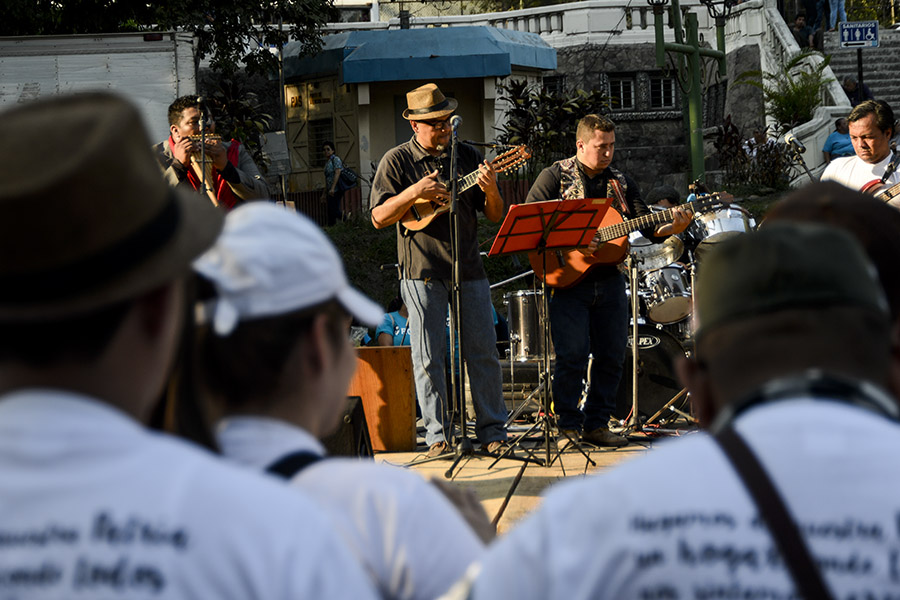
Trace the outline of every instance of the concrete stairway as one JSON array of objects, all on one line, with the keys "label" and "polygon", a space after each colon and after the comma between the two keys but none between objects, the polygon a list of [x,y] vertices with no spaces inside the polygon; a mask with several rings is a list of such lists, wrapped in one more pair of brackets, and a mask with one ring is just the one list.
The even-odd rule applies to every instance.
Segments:
[{"label": "concrete stairway", "polygon": [[[879,33],[879,48],[866,48],[862,50],[863,75],[864,82],[870,89],[876,99],[887,101],[896,113],[900,108],[900,47],[900,31],[881,29]],[[848,75],[857,76],[857,51],[853,49],[840,49],[838,33],[825,33],[824,47],[826,53],[832,56],[830,65],[839,83]]]}]

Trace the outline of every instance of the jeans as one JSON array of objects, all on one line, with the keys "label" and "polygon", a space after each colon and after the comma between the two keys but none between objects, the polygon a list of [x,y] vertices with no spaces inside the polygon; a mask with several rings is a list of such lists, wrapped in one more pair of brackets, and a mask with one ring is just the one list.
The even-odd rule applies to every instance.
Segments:
[{"label": "jeans", "polygon": [[830,13],[829,16],[829,29],[835,29],[837,21],[845,22],[848,20],[845,9],[845,0],[829,0]]},{"label": "jeans", "polygon": [[826,12],[826,7],[829,3],[829,0],[817,0],[816,9],[816,17],[814,22],[812,25],[813,30],[815,31],[819,29],[820,25],[824,27],[827,22],[825,18]]},{"label": "jeans", "polygon": [[[628,333],[628,308],[623,275],[617,274],[598,281],[587,281],[566,289],[554,289],[549,304],[551,331],[556,357],[553,385],[553,401],[558,428],[589,431],[606,426],[615,408],[617,391],[623,369]],[[593,355],[591,375],[591,387],[582,412],[577,406],[581,395],[589,354]]]},{"label": "jeans", "polygon": [[[426,430],[426,441],[428,445],[447,440],[449,428],[446,375],[447,323],[450,289],[450,281],[432,279],[422,280],[402,279],[401,294],[409,312],[409,325],[412,332],[411,350],[416,391]],[[477,438],[482,444],[506,439],[505,423],[507,416],[502,390],[502,374],[496,344],[488,280],[462,281],[460,316],[462,354],[465,360],[476,417],[475,432]]]}]

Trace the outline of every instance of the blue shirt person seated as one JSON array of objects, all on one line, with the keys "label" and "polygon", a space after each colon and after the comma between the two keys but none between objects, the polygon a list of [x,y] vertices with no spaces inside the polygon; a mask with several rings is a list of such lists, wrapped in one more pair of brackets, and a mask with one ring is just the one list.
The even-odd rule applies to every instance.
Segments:
[{"label": "blue shirt person seated", "polygon": [[827,139],[823,148],[823,153],[826,164],[836,158],[854,156],[855,152],[849,134],[849,124],[847,118],[840,118],[835,121],[835,131],[830,134]]}]

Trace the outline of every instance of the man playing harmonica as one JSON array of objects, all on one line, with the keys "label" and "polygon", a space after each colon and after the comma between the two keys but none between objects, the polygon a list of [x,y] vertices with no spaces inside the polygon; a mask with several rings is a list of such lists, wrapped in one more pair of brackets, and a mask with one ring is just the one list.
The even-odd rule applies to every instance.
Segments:
[{"label": "man playing harmonica", "polygon": [[230,210],[240,202],[268,198],[268,189],[253,159],[243,146],[235,140],[227,143],[214,134],[215,124],[210,115],[204,114],[206,121],[205,168],[201,159],[201,149],[199,140],[201,112],[198,96],[183,96],[176,99],[168,108],[170,131],[169,138],[155,145],[154,150],[167,181],[173,186],[189,185],[226,211]]}]

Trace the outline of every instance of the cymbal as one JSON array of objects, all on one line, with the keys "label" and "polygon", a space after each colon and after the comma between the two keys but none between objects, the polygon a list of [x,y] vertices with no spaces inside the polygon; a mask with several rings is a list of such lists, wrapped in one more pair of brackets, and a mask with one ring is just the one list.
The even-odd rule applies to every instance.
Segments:
[{"label": "cymbal", "polygon": [[659,269],[667,266],[675,262],[682,254],[684,250],[684,246],[682,240],[675,236],[671,236],[663,242],[655,244],[632,245],[630,251],[635,258],[638,268],[642,271],[649,271]]}]

